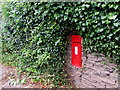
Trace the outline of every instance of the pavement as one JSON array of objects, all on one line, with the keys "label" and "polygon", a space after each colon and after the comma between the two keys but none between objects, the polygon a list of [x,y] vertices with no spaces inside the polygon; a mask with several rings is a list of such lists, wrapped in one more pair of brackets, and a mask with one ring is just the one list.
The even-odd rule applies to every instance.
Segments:
[{"label": "pavement", "polygon": [[16,69],[14,69],[10,66],[5,66],[1,64],[0,65],[0,90],[3,88],[22,88],[26,87],[26,86],[19,83],[15,83],[15,80],[12,78],[15,77],[14,74],[14,70]]}]

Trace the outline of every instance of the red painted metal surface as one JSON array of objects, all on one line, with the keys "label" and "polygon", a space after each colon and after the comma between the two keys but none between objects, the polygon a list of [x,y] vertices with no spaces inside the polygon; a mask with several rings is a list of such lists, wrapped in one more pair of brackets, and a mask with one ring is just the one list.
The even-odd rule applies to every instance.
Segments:
[{"label": "red painted metal surface", "polygon": [[80,67],[78,68],[82,67],[82,37],[79,36],[81,35],[71,35],[72,43],[72,61],[71,61],[73,66]]}]

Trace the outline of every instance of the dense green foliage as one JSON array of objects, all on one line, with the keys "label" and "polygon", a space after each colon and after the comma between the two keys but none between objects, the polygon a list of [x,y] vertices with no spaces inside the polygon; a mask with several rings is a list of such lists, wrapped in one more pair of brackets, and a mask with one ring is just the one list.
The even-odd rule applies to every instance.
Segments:
[{"label": "dense green foliage", "polygon": [[18,53],[20,57],[17,57],[16,62],[18,62],[18,66],[22,71],[26,71],[30,73],[35,75],[47,73],[51,75],[54,73],[55,77],[51,79],[57,84],[61,84],[61,80],[63,85],[65,80],[64,78],[63,80],[64,74],[64,67],[67,50],[67,36],[74,34],[81,35],[83,38],[83,45],[84,49],[93,52],[97,52],[102,53],[113,58],[115,62],[119,62],[119,57],[120,49],[119,51],[120,42],[119,44],[120,38],[120,34],[119,36],[120,31],[119,24],[119,19],[120,5],[117,3],[82,3],[84,2],[76,3],[43,3],[28,2],[24,3],[8,3],[3,5],[3,14],[6,21],[5,28],[3,35],[3,52],[12,53]]}]

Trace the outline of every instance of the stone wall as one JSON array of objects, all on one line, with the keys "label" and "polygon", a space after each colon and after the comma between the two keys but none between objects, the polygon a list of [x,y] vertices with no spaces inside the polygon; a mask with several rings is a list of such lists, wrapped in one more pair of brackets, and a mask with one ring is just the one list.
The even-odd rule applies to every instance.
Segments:
[{"label": "stone wall", "polygon": [[68,56],[66,65],[67,69],[69,75],[71,80],[76,87],[79,88],[118,88],[118,72],[116,70],[117,65],[110,63],[104,56],[100,55],[99,56],[99,57],[94,54],[89,54],[85,55],[84,52],[82,58],[83,61],[82,66],[83,64],[82,68],[77,68],[71,65],[71,41],[68,47]]}]

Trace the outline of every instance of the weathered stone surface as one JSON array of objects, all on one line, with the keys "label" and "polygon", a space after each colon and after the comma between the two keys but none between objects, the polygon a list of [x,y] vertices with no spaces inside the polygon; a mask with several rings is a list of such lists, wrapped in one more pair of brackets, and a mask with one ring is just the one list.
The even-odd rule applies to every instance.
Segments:
[{"label": "weathered stone surface", "polygon": [[[76,67],[71,66],[71,69],[69,70],[71,75],[71,77],[74,81],[74,84],[77,86],[75,87],[84,88],[118,88],[118,74],[112,69],[115,68],[116,68],[115,65],[107,63],[107,65],[104,65],[100,62],[102,62],[102,59],[96,60],[94,59],[97,59],[95,55],[94,57],[91,53],[89,56],[88,54],[88,58],[86,61],[86,57],[83,57],[83,67],[80,69],[74,68]],[[89,57],[90,55],[90,59]],[[97,61],[99,62],[96,62]]]}]

